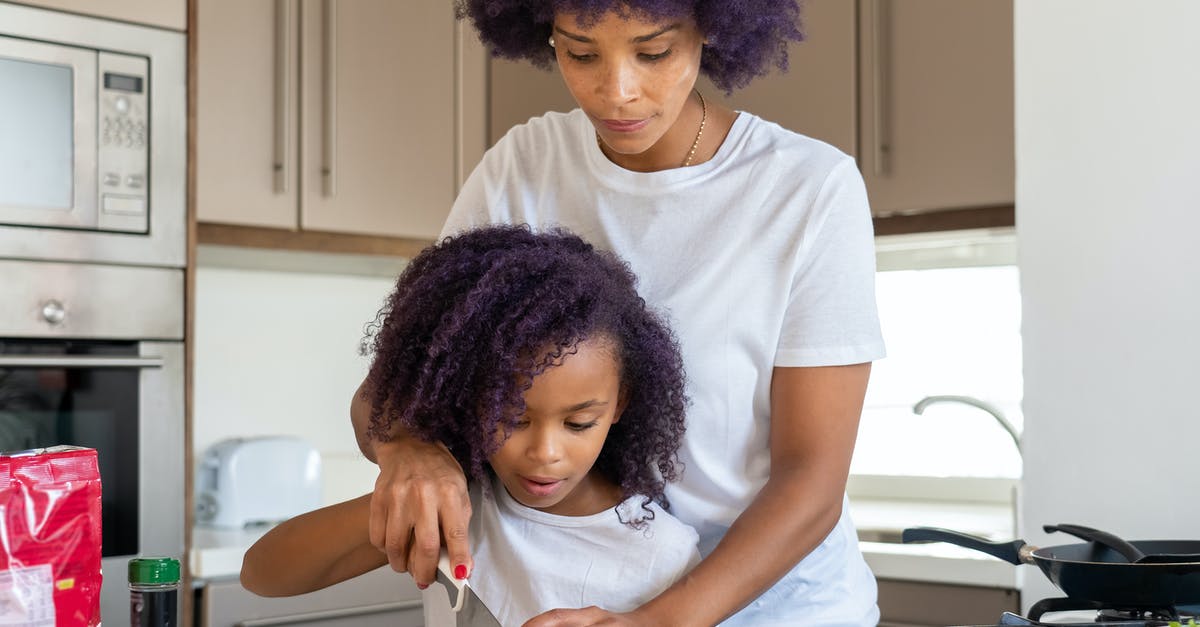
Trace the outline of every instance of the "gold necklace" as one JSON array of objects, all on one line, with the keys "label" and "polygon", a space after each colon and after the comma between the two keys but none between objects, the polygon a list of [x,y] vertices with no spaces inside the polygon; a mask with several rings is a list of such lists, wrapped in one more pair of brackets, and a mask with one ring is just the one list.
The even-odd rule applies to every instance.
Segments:
[{"label": "gold necklace", "polygon": [[[702,117],[697,134],[686,158],[680,167],[685,167],[689,166],[693,159],[699,144],[706,123],[707,113],[706,101],[698,90],[694,90],[700,101],[702,108]],[[597,143],[603,153],[603,141],[597,131],[596,136]]]},{"label": "gold necklace", "polygon": [[706,123],[707,111],[706,103],[702,95],[698,90],[694,90],[700,101],[702,108],[702,117],[697,134],[689,152],[681,167],[685,167],[689,166],[693,159],[699,143]]}]

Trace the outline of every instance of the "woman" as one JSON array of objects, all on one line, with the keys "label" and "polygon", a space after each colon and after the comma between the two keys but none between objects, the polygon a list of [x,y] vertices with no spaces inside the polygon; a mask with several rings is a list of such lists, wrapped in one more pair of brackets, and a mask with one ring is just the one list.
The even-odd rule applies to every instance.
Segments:
[{"label": "woman", "polygon": [[[550,113],[511,130],[484,158],[464,187],[442,232],[447,235],[484,222],[527,223],[539,228],[562,225],[626,259],[640,279],[647,302],[668,315],[679,336],[692,402],[681,456],[686,470],[666,492],[673,514],[698,529],[704,560],[678,583],[633,611],[617,615],[603,608],[556,610],[527,622],[530,627],[589,625],[860,625],[877,623],[874,579],[860,554],[843,493],[871,362],[884,354],[873,297],[874,259],[870,217],[862,181],[850,156],[753,116],[708,103],[694,88],[701,70],[721,88],[733,90],[785,60],[786,43],[799,37],[795,1],[735,1],[472,0],[461,7],[496,54],[544,63],[554,59],[579,109],[567,114]],[[371,538],[397,570],[410,572],[419,584],[431,582],[438,549],[444,541],[453,563],[471,566],[467,532],[470,509],[463,472],[439,443],[426,443],[369,421],[368,390],[361,390],[351,408],[361,447],[382,469],[371,505]]]}]

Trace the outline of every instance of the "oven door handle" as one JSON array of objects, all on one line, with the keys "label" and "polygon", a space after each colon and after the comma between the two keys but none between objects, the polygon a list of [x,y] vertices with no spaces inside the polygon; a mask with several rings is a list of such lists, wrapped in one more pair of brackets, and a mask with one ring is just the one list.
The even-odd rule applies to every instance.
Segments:
[{"label": "oven door handle", "polygon": [[164,358],[155,356],[138,357],[81,356],[61,355],[0,355],[0,368],[57,368],[64,369],[127,368],[141,369],[150,368],[161,368],[164,364]]}]

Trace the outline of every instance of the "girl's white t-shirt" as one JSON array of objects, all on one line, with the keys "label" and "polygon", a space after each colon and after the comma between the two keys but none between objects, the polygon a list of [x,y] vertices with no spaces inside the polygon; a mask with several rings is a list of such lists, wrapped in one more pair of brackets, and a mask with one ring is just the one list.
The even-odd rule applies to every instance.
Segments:
[{"label": "girl's white t-shirt", "polygon": [[[594,605],[613,611],[628,611],[653,598],[700,562],[697,532],[651,502],[652,520],[642,508],[643,496],[633,496],[614,508],[587,517],[560,516],[529,508],[512,499],[500,481],[494,479],[488,492],[473,484],[471,491],[473,513],[469,529],[475,568],[467,583],[503,626],[518,626],[537,615],[554,608],[579,608]],[[644,520],[641,529],[624,524],[621,520]]]},{"label": "girl's white t-shirt", "polygon": [[[639,294],[667,318],[678,337],[688,378],[688,428],[680,454],[685,466],[681,480],[667,487],[672,514],[698,530],[702,554],[706,555],[758,493],[769,477],[770,385],[773,367],[843,365],[873,361],[885,355],[874,296],[874,246],[871,219],[863,181],[852,158],[832,147],[741,111],[715,157],[697,166],[646,173],[629,171],[609,161],[599,149],[591,121],[578,109],[568,113],[549,113],[510,130],[485,156],[464,185],[443,228],[443,236],[488,223],[529,224],[538,231],[561,226],[626,259],[639,280]],[[830,535],[784,579],[726,625],[860,625],[878,622],[875,581],[859,550],[845,502],[842,518]]]}]

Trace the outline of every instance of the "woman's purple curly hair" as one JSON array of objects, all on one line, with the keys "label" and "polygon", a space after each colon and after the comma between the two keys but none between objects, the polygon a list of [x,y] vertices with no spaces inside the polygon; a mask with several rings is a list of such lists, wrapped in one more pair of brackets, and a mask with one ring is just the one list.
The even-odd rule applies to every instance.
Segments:
[{"label": "woman's purple curly hair", "polygon": [[767,74],[773,66],[786,71],[788,42],[803,40],[800,22],[801,9],[799,0],[457,0],[457,14],[471,20],[483,42],[495,56],[527,61],[546,69],[556,57],[548,43],[555,14],[564,12],[576,14],[583,25],[593,23],[612,10],[624,15],[633,14],[660,21],[692,16],[708,41],[701,55],[701,70],[719,88],[729,93],[750,83],[754,78]]},{"label": "woman's purple curly hair", "polygon": [[535,233],[527,226],[490,226],[462,232],[424,250],[409,263],[369,331],[363,347],[374,354],[366,388],[372,408],[368,435],[384,440],[395,422],[423,440],[443,442],[473,480],[487,477],[486,459],[501,446],[494,434],[509,434],[524,410],[523,395],[538,374],[559,363],[582,342],[595,338],[611,351],[620,369],[621,393],[628,402],[620,420],[612,426],[594,467],[620,488],[626,497],[639,494],[665,505],[664,482],[677,479],[681,465],[676,454],[685,429],[685,379],[679,347],[667,325],[638,296],[635,277],[625,263],[611,253],[598,251],[579,237],[562,230]]}]

